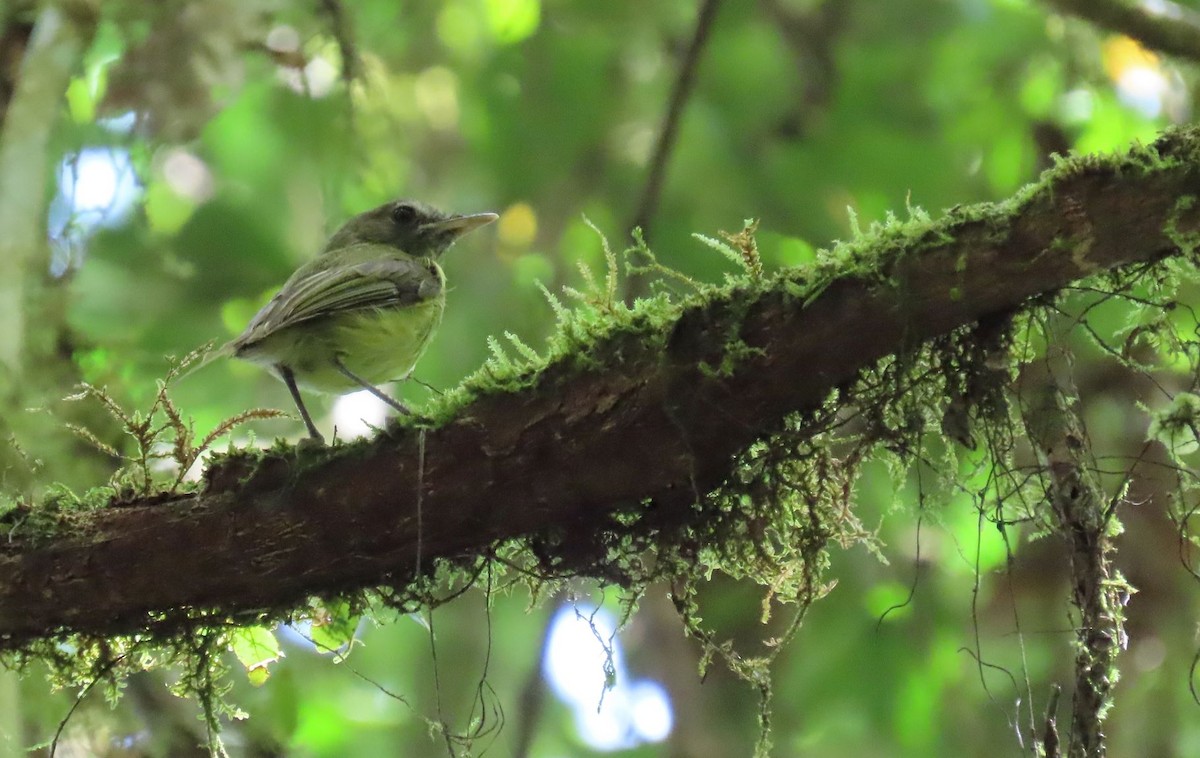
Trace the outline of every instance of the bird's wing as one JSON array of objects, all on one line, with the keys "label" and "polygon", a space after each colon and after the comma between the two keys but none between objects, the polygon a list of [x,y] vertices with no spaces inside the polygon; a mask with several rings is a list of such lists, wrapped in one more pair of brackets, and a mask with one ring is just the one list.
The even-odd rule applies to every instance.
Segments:
[{"label": "bird's wing", "polygon": [[264,338],[269,334],[304,321],[346,311],[411,305],[436,296],[441,290],[441,282],[428,260],[402,256],[344,261],[329,265],[320,265],[324,261],[313,261],[319,265],[300,269],[271,301],[257,313],[241,336],[234,341],[235,348],[248,345]]}]

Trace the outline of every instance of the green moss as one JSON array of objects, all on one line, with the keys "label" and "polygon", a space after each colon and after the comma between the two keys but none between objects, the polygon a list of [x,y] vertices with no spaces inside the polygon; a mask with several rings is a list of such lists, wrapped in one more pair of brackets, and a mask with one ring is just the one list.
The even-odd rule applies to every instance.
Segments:
[{"label": "green moss", "polygon": [[33,546],[45,544],[62,535],[86,532],[91,523],[90,513],[109,506],[117,497],[117,490],[111,487],[98,487],[79,494],[59,485],[51,484],[40,502],[13,501],[0,511],[0,538],[11,544],[21,544]]},{"label": "green moss", "polygon": [[1193,195],[1185,195],[1178,198],[1174,205],[1163,232],[1168,240],[1172,242],[1184,256],[1193,261],[1197,261],[1197,251],[1200,247],[1200,233],[1183,231],[1180,227],[1180,221],[1186,212],[1192,211],[1196,207],[1197,197]]}]

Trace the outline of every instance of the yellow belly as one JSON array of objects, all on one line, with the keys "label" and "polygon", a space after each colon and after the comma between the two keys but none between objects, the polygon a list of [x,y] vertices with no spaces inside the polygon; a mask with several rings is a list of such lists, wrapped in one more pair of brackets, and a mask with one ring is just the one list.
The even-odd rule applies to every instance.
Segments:
[{"label": "yellow belly", "polygon": [[300,386],[317,392],[335,393],[359,389],[358,385],[340,372],[334,364],[334,358],[340,359],[349,370],[372,384],[381,384],[408,376],[423,353],[441,319],[444,308],[444,297],[435,297],[423,302],[401,308],[354,311],[305,322],[274,333],[240,353],[240,357],[270,368],[281,364],[291,369]]}]

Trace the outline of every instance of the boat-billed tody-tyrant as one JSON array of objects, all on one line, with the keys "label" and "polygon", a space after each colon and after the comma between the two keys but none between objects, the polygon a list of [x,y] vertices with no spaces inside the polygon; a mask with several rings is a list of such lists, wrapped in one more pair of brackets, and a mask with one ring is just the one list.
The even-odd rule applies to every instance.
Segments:
[{"label": "boat-billed tody-tyrant", "polygon": [[376,207],[349,220],[331,236],[318,256],[299,268],[249,323],[244,332],[217,352],[254,362],[276,373],[289,389],[311,437],[322,440],[301,398],[299,387],[322,392],[339,392],[364,388],[401,412],[409,413],[405,406],[381,391],[376,385],[408,376],[440,322],[445,304],[445,278],[437,259],[463,234],[496,220],[497,214],[450,215],[416,201],[399,200]]}]

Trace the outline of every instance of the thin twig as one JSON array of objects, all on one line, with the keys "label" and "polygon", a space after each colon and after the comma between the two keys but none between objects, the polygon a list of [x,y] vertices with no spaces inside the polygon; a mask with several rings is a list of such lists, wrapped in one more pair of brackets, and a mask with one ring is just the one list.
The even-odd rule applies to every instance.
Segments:
[{"label": "thin twig", "polygon": [[[682,60],[672,91],[666,115],[653,151],[645,184],[629,228],[642,228],[644,238],[649,239],[650,227],[658,207],[667,166],[676,140],[683,111],[693,90],[699,61],[710,34],[721,0],[704,0],[698,12],[694,33]],[[630,297],[645,286],[640,277],[631,277],[628,283]]]},{"label": "thin twig", "polygon": [[84,688],[75,699],[65,716],[61,719],[59,723],[49,748],[49,758],[54,758],[61,738],[66,726],[77,709],[94,687],[120,663],[126,658],[126,654],[121,654],[105,663],[90,682]]},{"label": "thin twig", "polygon": [[792,85],[795,90],[792,109],[779,125],[780,133],[794,139],[802,136],[806,125],[828,108],[836,91],[839,75],[837,56],[838,42],[852,15],[854,4],[851,0],[828,0],[815,4],[805,4],[802,8],[782,0],[761,0],[762,8],[772,20],[782,40],[791,49],[797,69],[797,75]]},{"label": "thin twig", "polygon": [[1061,744],[1057,726],[1057,712],[1058,704],[1061,693],[1061,685],[1055,684],[1052,688],[1046,711],[1042,741],[1043,755],[1047,758],[1061,758],[1060,748]]}]

